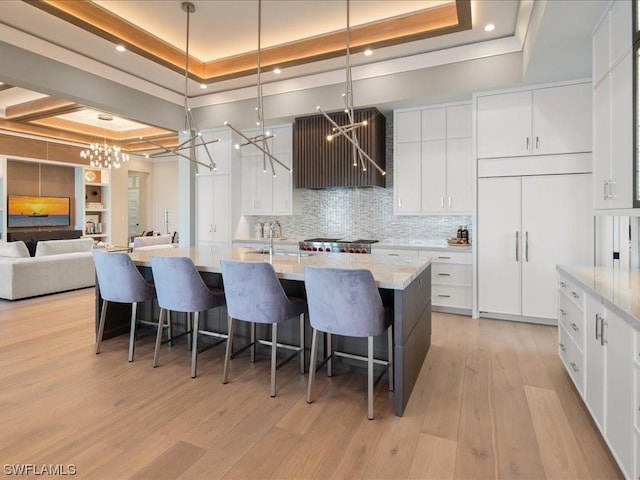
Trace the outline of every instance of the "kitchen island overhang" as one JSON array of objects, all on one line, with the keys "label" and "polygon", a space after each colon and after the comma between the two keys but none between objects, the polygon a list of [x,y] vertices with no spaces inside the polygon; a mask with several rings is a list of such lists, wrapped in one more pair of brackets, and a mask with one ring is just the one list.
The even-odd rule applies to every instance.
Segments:
[{"label": "kitchen island overhang", "polygon": [[[367,269],[372,272],[385,306],[393,308],[394,340],[394,411],[397,416],[402,416],[412,390],[423,364],[431,343],[431,264],[429,259],[406,256],[388,256],[358,255],[343,253],[321,253],[314,255],[275,255],[271,258],[273,266],[286,292],[298,296],[305,296],[304,283],[304,267],[311,266],[356,269]],[[150,256],[179,256],[191,258],[207,284],[214,286],[223,286],[219,261],[224,259],[254,262],[269,261],[269,255],[258,253],[249,248],[201,247],[191,247],[140,251],[129,254],[146,279],[152,280]],[[104,339],[129,332],[130,305],[109,305]],[[213,310],[205,321],[215,324],[215,329],[226,331],[226,317]],[[354,339],[345,339],[342,347],[360,355],[364,347]],[[156,305],[142,307],[141,314],[157,319],[158,309]],[[283,339],[295,338],[294,327],[285,322],[282,327]],[[96,304],[95,317],[97,329],[101,301],[99,287],[96,281]],[[380,341],[381,348],[385,351],[385,341]],[[246,332],[238,331],[236,335],[244,336]],[[312,330],[307,327],[307,336]]]}]

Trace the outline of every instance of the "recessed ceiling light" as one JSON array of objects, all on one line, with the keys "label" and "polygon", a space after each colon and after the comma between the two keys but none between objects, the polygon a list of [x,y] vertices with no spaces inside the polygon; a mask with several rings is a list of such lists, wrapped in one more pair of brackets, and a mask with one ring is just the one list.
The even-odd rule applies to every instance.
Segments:
[{"label": "recessed ceiling light", "polygon": [[115,47],[118,52],[122,52],[126,51],[126,49],[124,45],[118,45]]},{"label": "recessed ceiling light", "polygon": [[203,89],[207,89],[207,85],[203,83],[204,84],[200,84],[200,88]]},{"label": "recessed ceiling light", "polygon": [[493,24],[488,24],[484,26],[484,31],[486,32],[490,32],[494,30],[495,29],[495,25]]},{"label": "recessed ceiling light", "polygon": [[276,68],[273,69],[273,73],[276,74],[281,74],[282,72],[282,70],[281,69],[276,67]]},{"label": "recessed ceiling light", "polygon": [[374,53],[373,52],[371,49],[367,49],[364,51],[364,55],[366,56],[370,56]]}]

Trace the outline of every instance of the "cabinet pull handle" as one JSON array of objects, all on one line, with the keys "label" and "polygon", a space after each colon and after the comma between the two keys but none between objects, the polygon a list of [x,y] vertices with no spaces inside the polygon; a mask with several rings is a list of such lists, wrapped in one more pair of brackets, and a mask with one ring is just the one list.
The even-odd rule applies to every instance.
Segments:
[{"label": "cabinet pull handle", "polygon": [[439,276],[450,276],[450,274],[448,273],[438,273]]},{"label": "cabinet pull handle", "polygon": [[600,339],[601,335],[601,329],[599,332],[598,325],[601,321],[601,319],[600,315],[596,313],[595,316],[595,338],[596,340]]},{"label": "cabinet pull handle", "polygon": [[577,332],[579,331],[579,329],[575,323],[571,323],[570,325],[573,330]]},{"label": "cabinet pull handle", "polygon": [[446,256],[438,256],[439,259],[449,259],[452,257]]},{"label": "cabinet pull handle", "polygon": [[450,196],[448,198],[448,207],[451,208],[452,204],[452,200]]},{"label": "cabinet pull handle", "polygon": [[444,206],[444,198],[442,195],[440,199],[440,205],[442,209]]},{"label": "cabinet pull handle", "polygon": [[571,362],[570,365],[572,369],[575,373],[577,373],[579,372],[579,368],[577,366],[574,362]]},{"label": "cabinet pull handle", "polygon": [[440,297],[449,298],[451,297],[451,295],[441,294],[437,295]]},{"label": "cabinet pull handle", "polygon": [[540,137],[536,136],[536,143],[535,147],[537,151],[539,148],[539,138]]},{"label": "cabinet pull handle", "polygon": [[600,335],[601,346],[608,344],[608,342],[605,337],[605,326],[609,325],[608,324],[608,322],[605,322],[603,318],[601,318],[601,337]]},{"label": "cabinet pull handle", "polygon": [[529,249],[528,236],[528,232],[529,231],[525,232],[525,259],[527,263],[529,260],[529,254],[528,256]]},{"label": "cabinet pull handle", "polygon": [[402,208],[402,198],[400,197],[398,197],[398,207],[401,208]]},{"label": "cabinet pull handle", "polygon": [[562,343],[559,344],[561,351],[566,352],[566,348],[564,344]]},{"label": "cabinet pull handle", "polygon": [[519,233],[520,232],[516,231],[515,251],[515,259],[517,263],[519,260]]},{"label": "cabinet pull handle", "polygon": [[607,191],[608,181],[605,180],[603,186],[603,198],[604,200],[608,200],[609,198],[609,194],[608,196]]},{"label": "cabinet pull handle", "polygon": [[613,185],[614,185],[618,182],[611,180],[608,181],[609,187],[609,196],[608,194],[609,199],[613,199],[618,197],[618,195],[615,195],[611,192],[613,192]]},{"label": "cabinet pull handle", "polygon": [[572,296],[574,299],[578,299],[580,298],[579,294],[576,294],[578,293],[572,291],[571,294],[572,292]]},{"label": "cabinet pull handle", "polygon": [[562,288],[566,288],[567,284],[563,281],[560,281],[560,285]]},{"label": "cabinet pull handle", "polygon": [[566,311],[564,309],[560,309],[560,311],[561,315],[566,316]]},{"label": "cabinet pull handle", "polygon": [[528,152],[529,148],[529,138],[527,135],[526,140],[526,149]]}]

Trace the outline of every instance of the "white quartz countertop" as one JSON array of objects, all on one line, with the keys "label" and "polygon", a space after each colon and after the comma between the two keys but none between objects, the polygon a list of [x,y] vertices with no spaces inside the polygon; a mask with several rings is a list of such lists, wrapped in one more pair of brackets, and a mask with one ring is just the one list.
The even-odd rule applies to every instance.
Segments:
[{"label": "white quartz countertop", "polygon": [[[472,252],[472,245],[462,246],[450,246],[443,242],[437,242],[425,240],[404,239],[389,239],[382,240],[372,244],[372,249],[382,249],[386,248],[391,249],[421,250],[459,252]],[[245,239],[238,238],[233,240],[233,244],[268,244],[270,239],[255,239],[257,238]],[[294,238],[274,238],[274,245],[281,245],[285,246],[292,245],[296,245],[304,239]]]},{"label": "white quartz countertop", "polygon": [[573,266],[557,265],[557,271],[562,274],[593,297],[602,301],[605,307],[609,309],[619,316],[636,329],[640,331],[640,271],[636,269],[629,271],[609,268],[588,266]]},{"label": "white quartz countertop", "polygon": [[[295,255],[277,255],[273,257],[272,263],[276,272],[281,279],[304,281],[304,266],[313,266],[354,269],[367,269],[371,271],[378,287],[399,290],[406,288],[414,279],[430,265],[430,259],[418,257],[393,256],[386,257],[371,255],[357,255],[345,253],[319,253],[310,255],[305,253],[301,256]],[[269,254],[250,253],[255,249],[246,247],[235,248],[213,247],[186,247],[140,251],[129,254],[136,265],[150,266],[149,256],[189,256],[200,271],[220,273],[220,260],[226,259],[253,262],[269,261]]]}]

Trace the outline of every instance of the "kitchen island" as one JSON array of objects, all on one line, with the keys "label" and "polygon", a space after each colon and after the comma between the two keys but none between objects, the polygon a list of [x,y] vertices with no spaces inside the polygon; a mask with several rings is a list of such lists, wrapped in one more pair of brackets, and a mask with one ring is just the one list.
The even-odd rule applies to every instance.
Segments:
[{"label": "kitchen island", "polygon": [[[394,335],[394,409],[397,416],[402,415],[429,348],[431,333],[431,281],[430,260],[422,258],[403,256],[383,257],[359,254],[325,253],[311,254],[276,251],[272,258],[272,264],[285,290],[290,294],[304,297],[304,267],[311,266],[358,269],[369,269],[373,275],[385,305],[393,309]],[[220,260],[224,259],[250,262],[269,261],[270,255],[248,248],[201,247],[178,248],[142,251],[130,253],[131,257],[146,278],[151,279],[150,256],[181,256],[191,258],[208,285],[222,286]],[[114,309],[108,313],[105,337],[128,332],[128,317],[126,309]],[[226,331],[226,319],[220,318],[213,320],[221,330]],[[96,284],[96,326],[99,316],[99,286]],[[281,326],[286,339],[286,325],[297,322],[287,322]],[[352,348],[351,344],[345,342],[343,348]],[[153,315],[157,319],[156,312],[152,307]]]}]

